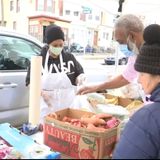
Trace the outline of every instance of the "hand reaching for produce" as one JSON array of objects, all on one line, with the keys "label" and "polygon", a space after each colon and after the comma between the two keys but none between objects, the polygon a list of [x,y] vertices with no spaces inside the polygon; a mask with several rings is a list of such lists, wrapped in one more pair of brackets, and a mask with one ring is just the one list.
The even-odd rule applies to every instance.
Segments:
[{"label": "hand reaching for produce", "polygon": [[41,91],[41,95],[43,98],[45,102],[48,106],[49,107],[53,106],[52,105],[50,102],[51,97],[48,93],[47,91]]},{"label": "hand reaching for produce", "polygon": [[83,95],[89,93],[96,92],[97,90],[97,86],[96,85],[94,86],[86,86],[82,87],[78,90],[77,95]]}]

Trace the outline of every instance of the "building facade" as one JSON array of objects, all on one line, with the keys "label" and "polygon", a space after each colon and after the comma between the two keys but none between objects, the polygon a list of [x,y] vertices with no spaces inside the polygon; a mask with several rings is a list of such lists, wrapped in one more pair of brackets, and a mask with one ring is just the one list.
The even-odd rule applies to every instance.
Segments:
[{"label": "building facade", "polygon": [[41,41],[45,43],[44,34],[45,28],[50,24],[56,24],[62,27],[65,34],[65,44],[70,45],[73,43],[78,43],[83,47],[89,46],[97,48],[106,48],[109,44],[112,39],[113,23],[113,15],[109,14],[97,6],[85,0],[78,1],[72,0],[1,0],[1,7],[0,5],[1,13],[0,11],[1,17],[1,25],[14,29],[20,32],[27,33],[35,37]]}]

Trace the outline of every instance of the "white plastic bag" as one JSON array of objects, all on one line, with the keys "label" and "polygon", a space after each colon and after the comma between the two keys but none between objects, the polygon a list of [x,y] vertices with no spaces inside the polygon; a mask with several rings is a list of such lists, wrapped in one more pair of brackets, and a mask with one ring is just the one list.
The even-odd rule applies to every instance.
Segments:
[{"label": "white plastic bag", "polygon": [[94,112],[94,110],[90,103],[88,102],[87,97],[86,95],[76,95],[73,102],[70,106],[70,108],[82,110],[90,112]]}]

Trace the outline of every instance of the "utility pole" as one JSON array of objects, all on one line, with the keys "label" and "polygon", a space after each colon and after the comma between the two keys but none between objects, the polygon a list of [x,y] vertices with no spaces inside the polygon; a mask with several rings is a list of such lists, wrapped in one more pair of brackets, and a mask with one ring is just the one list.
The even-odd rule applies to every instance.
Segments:
[{"label": "utility pole", "polygon": [[4,24],[4,7],[3,3],[4,5],[3,0],[1,0],[1,24],[0,25],[3,26],[4,26],[5,22]]}]

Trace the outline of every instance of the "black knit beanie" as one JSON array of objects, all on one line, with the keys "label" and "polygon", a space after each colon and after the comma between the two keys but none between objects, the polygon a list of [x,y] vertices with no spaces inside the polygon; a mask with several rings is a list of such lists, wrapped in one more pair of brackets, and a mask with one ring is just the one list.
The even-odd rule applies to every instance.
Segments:
[{"label": "black knit beanie", "polygon": [[140,49],[140,54],[138,55],[134,66],[136,71],[140,72],[149,73],[155,75],[160,75],[160,25],[156,24],[152,24],[152,25],[147,26],[144,31],[143,36],[145,42],[141,48]]},{"label": "black knit beanie", "polygon": [[45,39],[47,44],[49,44],[56,40],[61,39],[64,41],[64,33],[61,28],[62,27],[60,27],[56,25],[52,24],[48,26],[47,25],[45,32]]}]

